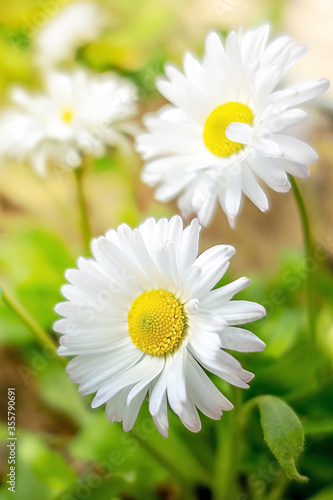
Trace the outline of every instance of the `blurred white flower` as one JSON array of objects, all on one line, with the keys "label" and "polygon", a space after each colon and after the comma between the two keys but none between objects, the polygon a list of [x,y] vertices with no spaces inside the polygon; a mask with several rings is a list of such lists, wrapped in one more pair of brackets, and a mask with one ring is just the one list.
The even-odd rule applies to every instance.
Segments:
[{"label": "blurred white flower", "polygon": [[303,122],[307,116],[305,112],[294,107],[318,96],[327,90],[329,83],[326,79],[301,83],[283,90],[275,91],[277,85],[287,72],[305,53],[306,48],[294,44],[290,36],[282,35],[267,45],[270,26],[266,25],[252,31],[230,32],[224,46],[219,36],[213,32],[207,36],[205,53],[202,63],[188,53],[184,56],[184,74],[171,65],[165,67],[168,79],[160,78],[157,82],[157,89],[174,105],[166,105],[158,113],[147,115],[145,124],[149,131],[138,136],[136,147],[146,161],[142,176],[144,182],[152,186],[159,185],[155,195],[158,200],[167,201],[180,195],[179,206],[185,216],[194,211],[203,225],[209,225],[219,201],[232,226],[239,211],[243,192],[261,211],[268,210],[268,201],[256,178],[259,178],[276,191],[285,192],[291,189],[287,173],[303,178],[309,176],[307,165],[316,161],[317,155],[311,147],[299,140],[281,132]]},{"label": "blurred white flower", "polygon": [[16,107],[0,114],[0,156],[28,161],[40,175],[45,174],[48,162],[53,161],[65,167],[76,167],[81,165],[83,153],[97,158],[104,154],[106,145],[126,145],[125,132],[131,132],[131,119],[136,111],[136,90],[134,85],[112,73],[92,74],[82,70],[78,70],[71,73],[51,71],[46,73],[46,94],[32,95],[22,89],[17,88],[12,91],[12,99]]},{"label": "blurred white flower", "polygon": [[99,7],[95,3],[88,1],[78,1],[65,7],[43,27],[37,35],[35,40],[36,60],[39,65],[53,66],[66,61],[73,60],[77,49],[97,38],[105,22]]},{"label": "blurred white flower", "polygon": [[232,246],[220,245],[211,248],[197,258],[200,227],[196,219],[185,230],[179,215],[169,219],[148,219],[136,229],[132,230],[125,224],[92,241],[93,259],[79,258],[78,269],[67,270],[66,277],[70,283],[62,288],[63,295],[69,300],[56,305],[56,312],[65,317],[54,324],[55,331],[61,334],[59,355],[75,356],[66,367],[72,381],[78,383],[80,394],[97,393],[91,405],[96,407],[106,403],[106,416],[112,422],[121,420],[126,431],[132,428],[144,399],[149,395],[149,410],[160,433],[167,437],[168,427],[167,407],[168,403],[187,428],[196,433],[201,426],[197,408],[211,419],[220,419],[223,410],[232,410],[232,404],[220,393],[204,371],[208,370],[234,386],[246,389],[253,375],[244,369],[225,349],[244,352],[261,351],[266,346],[254,334],[235,325],[253,321],[265,316],[265,308],[255,303],[241,300],[231,301],[233,296],[248,285],[250,281],[244,277],[217,289],[212,290],[224,274],[235,251]]}]

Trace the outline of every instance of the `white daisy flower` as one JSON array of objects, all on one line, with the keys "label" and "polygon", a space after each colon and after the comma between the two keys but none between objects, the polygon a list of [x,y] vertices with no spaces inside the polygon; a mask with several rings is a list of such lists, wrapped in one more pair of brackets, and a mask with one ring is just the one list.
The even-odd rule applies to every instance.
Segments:
[{"label": "white daisy flower", "polygon": [[38,64],[49,66],[53,66],[66,61],[73,60],[77,49],[97,38],[101,31],[105,22],[99,7],[95,3],[88,1],[78,1],[65,7],[42,28],[37,35],[35,40],[36,60]]},{"label": "white daisy flower", "polygon": [[246,389],[253,375],[244,369],[226,350],[249,352],[262,350],[266,346],[254,334],[236,326],[265,316],[265,308],[255,303],[241,300],[231,301],[234,295],[248,285],[250,281],[244,277],[222,287],[212,290],[224,274],[235,251],[232,246],[220,245],[210,248],[197,258],[200,227],[196,218],[184,231],[181,218],[177,215],[169,220],[150,218],[133,231],[125,224],[92,241],[93,259],[79,258],[78,269],[67,270],[66,277],[70,283],[63,287],[62,293],[69,300],[56,305],[56,312],[65,317],[54,324],[55,331],[61,334],[59,355],[76,356],[67,364],[71,381],[78,383],[80,394],[96,393],[91,407],[97,407],[105,403],[108,421],[122,421],[125,432],[132,428],[144,399],[149,395],[149,410],[160,433],[167,437],[168,425],[168,403],[189,430],[197,433],[201,425],[197,409],[212,419],[220,419],[223,410],[230,410],[234,407],[219,391],[205,373],[206,369],[234,386]]},{"label": "white daisy flower", "polygon": [[82,70],[77,70],[70,73],[51,71],[46,74],[46,93],[42,95],[32,95],[20,88],[13,89],[12,100],[16,107],[0,114],[0,155],[10,158],[29,161],[40,175],[45,174],[48,162],[52,161],[66,167],[77,167],[81,165],[83,153],[96,157],[103,155],[107,145],[127,145],[123,132],[131,132],[130,120],[136,112],[136,90],[134,85],[112,73],[92,74]]},{"label": "white daisy flower", "polygon": [[239,211],[243,192],[261,211],[268,210],[268,200],[258,181],[258,177],[276,192],[287,192],[290,188],[287,173],[303,178],[309,175],[307,165],[316,161],[317,155],[311,147],[299,140],[283,133],[287,129],[303,122],[307,116],[305,112],[294,107],[322,94],[330,85],[326,79],[298,84],[280,91],[274,89],[287,72],[305,53],[306,48],[294,44],[289,36],[283,35],[268,43],[269,25],[245,33],[241,30],[229,33],[224,46],[219,36],[213,32],[208,34],[203,62],[199,61],[188,52],[184,58],[184,74],[173,66],[169,65],[165,69],[167,77],[158,79],[156,84],[161,94],[173,104],[164,106],[158,113],[147,115],[144,123],[149,131],[138,136],[137,148],[146,162],[142,175],[143,181],[152,186],[159,185],[155,195],[158,200],[167,201],[179,195],[179,206],[185,216],[195,211],[202,225],[208,225],[212,218],[218,202],[226,213],[232,226]]}]

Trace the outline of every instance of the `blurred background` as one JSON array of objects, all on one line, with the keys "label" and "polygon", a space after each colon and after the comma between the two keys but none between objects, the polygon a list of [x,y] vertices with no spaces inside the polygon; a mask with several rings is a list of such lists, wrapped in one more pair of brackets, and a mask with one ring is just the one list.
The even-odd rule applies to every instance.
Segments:
[{"label": "blurred background", "polygon": [[[271,210],[264,215],[246,199],[235,230],[230,229],[224,213],[219,209],[212,226],[202,231],[201,250],[222,243],[235,245],[237,252],[232,260],[229,279],[247,275],[254,283],[242,297],[259,302],[267,307],[268,319],[252,328],[268,344],[265,354],[245,357],[244,366],[257,374],[245,399],[265,392],[283,396],[297,412],[305,428],[306,447],[301,467],[310,480],[307,486],[287,482],[276,461],[264,445],[257,415],[250,418],[248,430],[251,438],[245,447],[239,473],[244,495],[235,500],[268,498],[328,500],[333,498],[333,405],[332,390],[333,328],[333,195],[333,88],[318,101],[306,107],[310,118],[296,132],[318,152],[319,160],[310,169],[310,178],[298,183],[306,201],[318,254],[313,268],[303,259],[301,226],[293,195],[269,192]],[[145,407],[135,428],[136,435],[125,436],[119,425],[107,423],[102,410],[89,410],[89,398],[78,397],[76,385],[70,383],[62,365],[34,341],[30,331],[0,302],[0,419],[0,439],[6,439],[7,387],[17,387],[17,424],[19,433],[17,500],[93,499],[187,499],[177,477],[152,458],[150,446],[163,447],[176,468],[180,468],[190,481],[197,483],[196,498],[210,499],[210,475],[213,469],[216,438],[213,424],[203,417],[203,431],[195,436],[184,430],[172,415],[169,441],[157,435]],[[308,53],[290,73],[288,82],[326,77],[333,81],[333,0],[202,0],[95,0],[103,23],[99,36],[77,48],[73,61],[64,61],[60,67],[85,66],[97,72],[114,70],[137,85],[139,94],[139,123],[142,113],[160,108],[164,101],[154,88],[155,78],[162,73],[166,60],[181,64],[185,49],[201,55],[206,34],[212,28],[224,33],[242,26],[252,28],[266,22],[271,23],[273,34],[288,32],[297,42],[308,46]],[[60,287],[64,281],[64,270],[74,265],[83,248],[78,223],[79,219],[73,173],[51,164],[47,177],[39,178],[27,164],[4,163],[0,167],[0,284],[12,291],[44,328],[51,332],[55,318],[54,305],[61,300]],[[95,237],[124,222],[134,227],[149,215],[168,217],[178,212],[176,203],[162,205],[154,200],[153,191],[140,182],[141,160],[134,150],[126,153],[113,149],[106,156],[95,160],[89,171],[85,186],[89,204],[89,213]],[[34,92],[42,89],[43,64],[36,62],[36,40],[43,27],[69,3],[64,0],[0,0],[0,111],[8,105],[10,86],[20,84]],[[306,327],[304,284],[307,274],[315,271],[315,290],[321,358],[314,361],[312,353],[302,348],[302,335]],[[12,498],[6,484],[7,449],[2,446],[0,457],[0,499]],[[319,363],[321,372],[320,383],[314,381],[313,372]]]}]

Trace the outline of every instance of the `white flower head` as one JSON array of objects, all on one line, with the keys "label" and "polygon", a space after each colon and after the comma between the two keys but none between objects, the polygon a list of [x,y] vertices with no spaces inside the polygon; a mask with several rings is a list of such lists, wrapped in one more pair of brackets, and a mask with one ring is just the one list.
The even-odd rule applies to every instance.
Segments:
[{"label": "white flower head", "polygon": [[33,95],[20,88],[13,89],[12,99],[16,107],[5,111],[0,117],[0,155],[16,159],[29,161],[40,175],[45,174],[48,162],[52,161],[66,167],[77,167],[81,165],[83,153],[97,158],[104,154],[106,145],[126,145],[124,133],[132,131],[129,120],[135,115],[137,94],[134,85],[112,73],[94,74],[81,70],[70,72],[49,71],[45,74],[46,84],[46,92],[42,95]]},{"label": "white flower head", "polygon": [[149,132],[138,135],[137,148],[146,162],[142,175],[143,181],[152,186],[158,185],[155,197],[161,201],[167,201],[179,195],[179,206],[185,216],[195,211],[202,225],[209,225],[219,201],[232,226],[239,211],[243,192],[261,211],[268,210],[268,200],[258,181],[258,177],[276,192],[287,192],[290,188],[287,173],[303,178],[308,176],[308,164],[316,162],[317,156],[313,149],[303,142],[284,133],[286,129],[302,123],[307,116],[304,111],[295,107],[319,95],[328,89],[329,83],[326,79],[301,83],[283,90],[275,91],[276,86],[289,70],[305,53],[305,47],[295,45],[289,36],[283,35],[268,44],[269,26],[265,25],[255,30],[246,32],[240,30],[229,34],[224,45],[215,31],[207,36],[204,56],[202,63],[189,53],[184,56],[184,73],[169,64],[165,69],[167,78],[159,78],[156,84],[162,95],[172,103],[163,107],[158,113],[147,115],[145,124]]},{"label": "white flower head", "polygon": [[36,56],[36,60],[38,64],[48,66],[54,66],[60,63],[74,59],[76,50],[82,46],[96,39],[100,33],[105,23],[102,13],[96,3],[88,1],[79,1],[68,5],[64,8],[43,27],[37,35],[35,40]]},{"label": "white flower head", "polygon": [[168,404],[190,431],[198,432],[201,425],[197,409],[212,419],[220,419],[223,410],[232,410],[232,405],[219,391],[204,371],[206,369],[234,386],[246,389],[253,375],[244,369],[226,350],[248,352],[261,350],[266,346],[254,334],[236,326],[265,316],[265,309],[256,303],[240,300],[231,301],[232,297],[249,284],[249,280],[243,277],[220,288],[213,289],[224,274],[235,251],[232,246],[220,245],[211,248],[197,257],[200,227],[196,218],[185,230],[180,216],[175,216],[169,220],[149,218],[134,231],[124,224],[92,241],[93,259],[79,258],[78,269],[67,270],[66,277],[71,284],[64,285],[61,292],[69,300],[56,305],[56,312],[65,317],[54,324],[55,331],[61,334],[59,355],[74,356],[67,368],[71,380],[79,384],[79,390],[83,395],[97,392],[91,406],[96,407],[106,403],[106,415],[110,422],[123,421],[124,431],[132,428],[145,397],[149,396],[149,410],[160,433],[167,437],[168,427]]}]

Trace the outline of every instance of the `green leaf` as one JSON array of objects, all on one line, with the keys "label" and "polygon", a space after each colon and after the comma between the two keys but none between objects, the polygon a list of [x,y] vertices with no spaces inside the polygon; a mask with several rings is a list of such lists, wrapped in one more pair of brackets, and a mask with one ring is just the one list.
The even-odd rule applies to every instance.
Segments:
[{"label": "green leaf", "polygon": [[300,421],[292,409],[283,401],[277,397],[273,396],[261,396],[257,398],[260,412],[260,418],[265,440],[272,452],[276,457],[288,478],[303,482],[307,480],[307,477],[300,475],[296,468],[296,461],[304,446],[304,432]]}]

